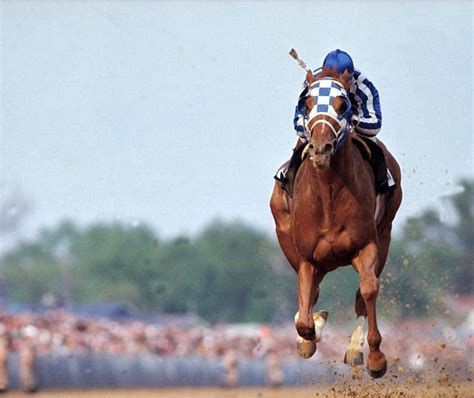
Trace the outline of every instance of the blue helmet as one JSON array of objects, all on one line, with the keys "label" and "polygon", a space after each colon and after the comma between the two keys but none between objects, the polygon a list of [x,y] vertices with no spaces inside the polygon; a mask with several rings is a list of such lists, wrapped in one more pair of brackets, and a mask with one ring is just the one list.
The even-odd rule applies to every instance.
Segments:
[{"label": "blue helmet", "polygon": [[337,49],[329,53],[325,58],[323,64],[323,68],[327,67],[330,69],[336,68],[339,73],[343,74],[346,68],[351,76],[352,76],[354,72],[354,65],[352,59],[348,53],[339,49]]}]

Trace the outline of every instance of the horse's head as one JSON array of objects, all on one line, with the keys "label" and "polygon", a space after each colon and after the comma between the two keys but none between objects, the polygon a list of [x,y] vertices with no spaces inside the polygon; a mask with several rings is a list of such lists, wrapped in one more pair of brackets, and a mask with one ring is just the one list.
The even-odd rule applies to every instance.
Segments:
[{"label": "horse's head", "polygon": [[335,70],[326,68],[315,78],[310,70],[307,75],[308,91],[305,102],[306,114],[306,134],[309,141],[306,150],[314,164],[317,168],[324,169],[329,167],[331,158],[343,143],[349,132],[351,113],[351,103],[347,93],[350,86],[351,77],[347,71],[341,75]]}]

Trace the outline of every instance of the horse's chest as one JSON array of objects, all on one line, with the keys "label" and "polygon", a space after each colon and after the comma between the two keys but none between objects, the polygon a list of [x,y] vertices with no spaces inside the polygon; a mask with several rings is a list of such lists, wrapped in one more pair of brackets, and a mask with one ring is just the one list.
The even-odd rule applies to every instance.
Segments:
[{"label": "horse's chest", "polygon": [[[335,220],[331,222],[321,219],[319,223],[314,224],[319,226],[314,228],[312,232],[299,237],[303,240],[300,242],[301,248],[308,258],[312,259],[318,263],[337,266],[349,264],[352,259],[358,250],[363,246],[367,239],[369,228],[363,227],[364,223],[355,221],[351,216],[351,220]],[[309,229],[305,231],[309,232]]]},{"label": "horse's chest", "polygon": [[316,243],[314,246],[313,256],[314,260],[320,263],[338,261],[346,262],[350,260],[357,249],[362,243],[363,237],[359,234],[349,228],[340,227],[340,228],[328,230],[321,230],[317,237]]},{"label": "horse's chest", "polygon": [[373,231],[373,217],[370,212],[372,207],[369,201],[361,203],[349,189],[342,188],[338,190],[334,189],[320,190],[316,192],[308,192],[307,196],[310,200],[295,201],[293,217],[293,228],[295,241],[301,254],[305,257],[318,263],[338,266],[349,264],[355,254],[366,242],[368,237]]}]

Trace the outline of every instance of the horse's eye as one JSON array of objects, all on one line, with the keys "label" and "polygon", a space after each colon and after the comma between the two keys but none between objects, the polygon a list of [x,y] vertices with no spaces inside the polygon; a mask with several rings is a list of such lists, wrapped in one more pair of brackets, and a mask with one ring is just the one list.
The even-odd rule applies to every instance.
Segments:
[{"label": "horse's eye", "polygon": [[342,114],[346,112],[348,108],[348,104],[345,100],[339,109],[339,112],[338,113]]}]

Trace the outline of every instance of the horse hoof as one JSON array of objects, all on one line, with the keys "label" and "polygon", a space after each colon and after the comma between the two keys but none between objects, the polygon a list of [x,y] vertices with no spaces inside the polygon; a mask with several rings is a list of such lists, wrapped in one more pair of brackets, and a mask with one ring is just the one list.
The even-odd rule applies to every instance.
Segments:
[{"label": "horse hoof", "polygon": [[297,350],[299,355],[303,358],[307,359],[313,356],[313,355],[316,351],[317,347],[315,341],[307,340],[303,338],[300,336],[298,336],[297,341]]},{"label": "horse hoof", "polygon": [[387,370],[387,361],[384,361],[382,367],[379,369],[370,369],[369,367],[367,368],[369,373],[372,378],[379,378],[385,375],[385,374]]},{"label": "horse hoof", "polygon": [[344,359],[344,363],[351,366],[362,365],[363,365],[364,362],[363,353],[359,351],[351,350],[347,350]]}]

